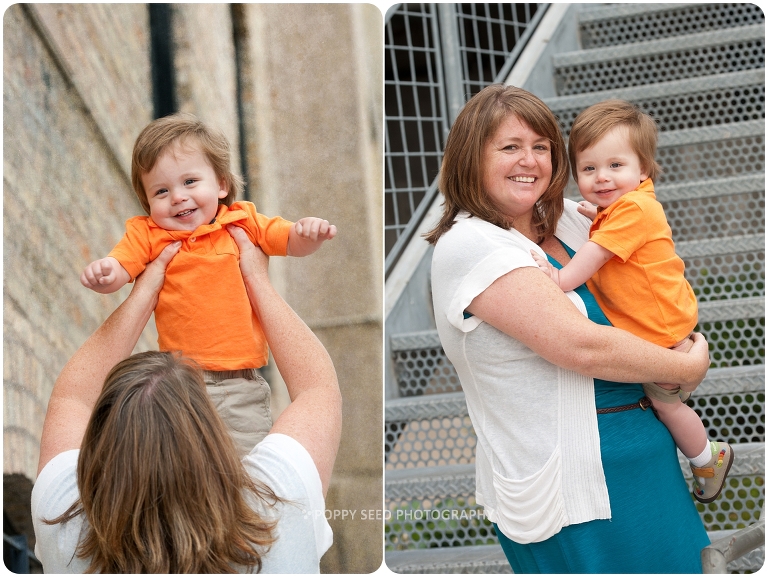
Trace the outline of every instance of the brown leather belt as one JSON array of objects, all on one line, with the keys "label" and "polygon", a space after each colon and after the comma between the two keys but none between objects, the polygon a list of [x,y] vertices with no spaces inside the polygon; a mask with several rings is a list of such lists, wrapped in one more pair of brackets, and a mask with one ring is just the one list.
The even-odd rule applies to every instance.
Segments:
[{"label": "brown leather belt", "polygon": [[604,408],[600,408],[596,409],[597,414],[613,413],[636,409],[641,408],[639,409],[645,410],[651,407],[651,402],[649,398],[645,396],[636,403],[630,404],[614,407]]}]

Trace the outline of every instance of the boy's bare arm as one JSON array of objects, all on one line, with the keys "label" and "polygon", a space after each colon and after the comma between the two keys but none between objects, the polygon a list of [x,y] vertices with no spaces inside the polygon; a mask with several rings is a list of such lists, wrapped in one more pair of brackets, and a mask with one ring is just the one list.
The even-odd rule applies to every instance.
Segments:
[{"label": "boy's bare arm", "polygon": [[332,225],[326,220],[314,217],[305,217],[294,223],[290,230],[287,251],[288,256],[294,256],[298,257],[307,256],[318,250],[324,241],[333,239],[336,235],[337,231],[336,226]]},{"label": "boy's bare arm", "polygon": [[539,268],[550,276],[563,291],[570,291],[580,286],[590,278],[609,260],[613,257],[614,253],[589,240],[582,248],[578,250],[569,263],[559,270],[550,265],[548,261],[533,251],[530,251]]},{"label": "boy's bare arm", "polygon": [[81,276],[81,283],[86,287],[99,293],[104,294],[112,293],[118,290],[131,280],[129,274],[114,257],[105,257],[105,258],[94,261],[87,266]]}]

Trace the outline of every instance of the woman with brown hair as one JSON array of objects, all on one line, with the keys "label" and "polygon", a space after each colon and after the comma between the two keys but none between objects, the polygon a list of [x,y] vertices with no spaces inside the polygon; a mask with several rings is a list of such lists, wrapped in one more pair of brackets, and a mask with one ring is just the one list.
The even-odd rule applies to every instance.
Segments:
[{"label": "woman with brown hair", "polygon": [[514,573],[701,573],[700,550],[709,542],[681,472],[673,442],[666,428],[647,409],[640,382],[672,382],[691,392],[703,379],[709,364],[707,343],[700,334],[688,354],[668,350],[611,327],[585,286],[564,294],[537,266],[530,254],[532,249],[559,268],[587,241],[590,221],[577,212],[576,203],[562,199],[569,173],[566,149],[555,117],[541,100],[526,91],[494,84],[475,95],[461,111],[447,139],[439,185],[445,199],[442,218],[426,239],[435,245],[431,280],[436,323],[443,348],[458,373],[476,435],[476,498],[495,528]]},{"label": "woman with brown hair", "polygon": [[323,346],[270,285],[267,273],[268,258],[251,244],[240,229],[230,231],[241,251],[241,270],[251,303],[260,320],[292,400],[264,440],[240,461],[237,449],[207,395],[200,369],[174,354],[154,352],[129,356],[154,308],[167,265],[179,248],[170,244],[137,280],[129,297],[82,346],[62,370],[51,395],[42,435],[38,476],[31,499],[37,544],[35,550],[46,572],[158,573],[213,573],[247,571],[302,573],[319,571],[319,559],[332,543],[332,533],[325,519],[324,500],[339,443],[341,419],[341,400],[333,364]]}]

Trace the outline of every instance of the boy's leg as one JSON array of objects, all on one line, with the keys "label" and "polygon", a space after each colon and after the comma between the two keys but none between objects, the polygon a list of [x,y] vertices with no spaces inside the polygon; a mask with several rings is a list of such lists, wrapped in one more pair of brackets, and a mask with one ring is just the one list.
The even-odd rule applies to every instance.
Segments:
[{"label": "boy's leg", "polygon": [[[649,396],[660,420],[670,432],[677,446],[686,457],[693,459],[699,456],[708,446],[708,437],[704,426],[699,417],[694,410],[680,400],[676,394],[669,402],[663,402],[655,396]],[[646,388],[646,395],[649,389]]]},{"label": "boy's leg", "polygon": [[207,390],[217,411],[222,418],[236,445],[241,456],[247,455],[268,433],[272,426],[270,403],[270,387],[256,370],[246,369],[253,373],[220,380],[222,376],[231,376],[221,372],[204,372]]}]

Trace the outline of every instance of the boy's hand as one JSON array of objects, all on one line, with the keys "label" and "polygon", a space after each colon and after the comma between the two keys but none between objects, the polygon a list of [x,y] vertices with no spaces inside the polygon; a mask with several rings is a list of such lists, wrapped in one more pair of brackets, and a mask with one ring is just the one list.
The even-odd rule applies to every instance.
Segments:
[{"label": "boy's hand", "polygon": [[595,219],[597,215],[597,208],[593,205],[587,201],[580,201],[578,204],[577,211],[591,220]]},{"label": "boy's hand", "polygon": [[542,257],[537,253],[531,249],[531,254],[539,269],[549,276],[553,281],[559,285],[559,270],[551,265],[546,259]]},{"label": "boy's hand", "polygon": [[324,241],[333,239],[336,235],[337,231],[336,226],[332,225],[326,220],[321,219],[314,217],[305,217],[294,223],[289,232],[288,251],[288,256],[306,256],[312,254],[321,246]]},{"label": "boy's hand", "polygon": [[130,278],[127,272],[114,257],[107,257],[95,261],[89,264],[85,269],[80,278],[81,282],[85,287],[100,293],[105,294],[114,292],[123,287]]}]

